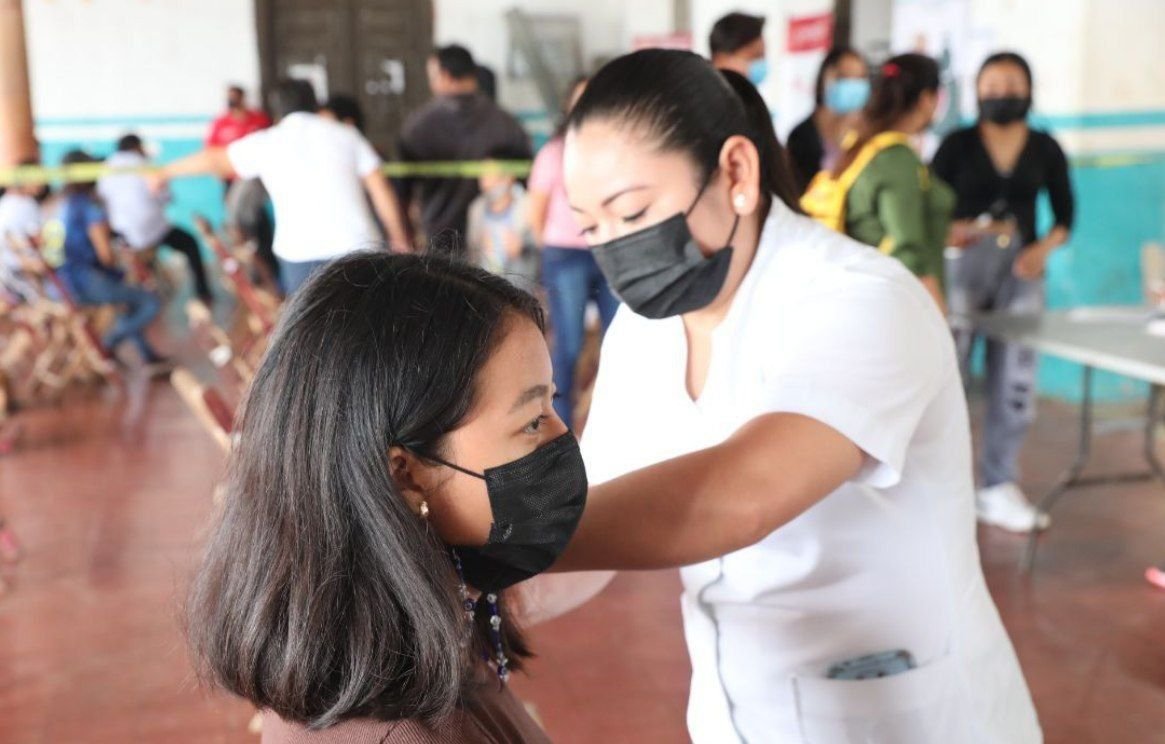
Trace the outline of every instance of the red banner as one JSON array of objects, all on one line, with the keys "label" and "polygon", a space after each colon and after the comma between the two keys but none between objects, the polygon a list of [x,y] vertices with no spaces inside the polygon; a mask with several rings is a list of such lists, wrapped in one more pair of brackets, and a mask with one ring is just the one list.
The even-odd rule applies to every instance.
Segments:
[{"label": "red banner", "polygon": [[788,27],[787,40],[787,51],[791,53],[799,53],[828,50],[832,46],[834,26],[834,15],[830,13],[816,15],[790,18]]}]

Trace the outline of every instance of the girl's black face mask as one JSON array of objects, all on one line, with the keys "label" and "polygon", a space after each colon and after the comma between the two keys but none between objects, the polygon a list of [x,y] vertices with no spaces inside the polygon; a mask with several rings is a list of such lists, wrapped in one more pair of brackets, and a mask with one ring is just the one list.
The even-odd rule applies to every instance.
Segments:
[{"label": "girl's black face mask", "polygon": [[591,251],[614,293],[637,314],[652,319],[661,319],[699,310],[712,302],[722,289],[730,267],[733,250],[732,244],[740,219],[737,214],[725,247],[706,258],[691,234],[686,219],[705,192],[709,178],[689,209],[648,228],[592,247]]},{"label": "girl's black face mask", "polygon": [[462,566],[466,583],[484,592],[495,593],[547,570],[562,554],[578,526],[586,503],[588,482],[578,443],[572,433],[568,432],[524,457],[480,474],[430,456],[423,457],[486,482],[493,520],[487,544],[481,547],[454,547]]},{"label": "girl's black face mask", "polygon": [[1012,96],[998,97],[984,98],[979,101],[980,112],[983,119],[996,124],[1005,125],[1026,119],[1032,104],[1031,97]]}]

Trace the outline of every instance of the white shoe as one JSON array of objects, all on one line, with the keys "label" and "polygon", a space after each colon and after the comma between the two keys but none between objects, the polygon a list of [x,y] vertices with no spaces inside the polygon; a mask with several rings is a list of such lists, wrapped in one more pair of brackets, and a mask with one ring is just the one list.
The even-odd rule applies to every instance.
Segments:
[{"label": "white shoe", "polygon": [[1050,525],[1050,516],[1039,511],[1027,498],[1015,483],[1004,483],[977,491],[976,502],[978,518],[983,523],[1000,527],[1007,530],[1020,533],[1047,529]]}]

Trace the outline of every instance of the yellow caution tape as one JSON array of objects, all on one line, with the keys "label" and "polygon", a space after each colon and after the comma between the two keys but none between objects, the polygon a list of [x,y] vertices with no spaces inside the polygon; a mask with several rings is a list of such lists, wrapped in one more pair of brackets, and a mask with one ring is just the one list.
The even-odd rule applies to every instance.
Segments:
[{"label": "yellow caution tape", "polygon": [[[477,178],[487,173],[505,174],[518,178],[529,176],[532,162],[524,160],[487,161],[476,161],[389,162],[383,165],[380,172],[391,178]],[[116,173],[147,173],[157,170],[157,166],[134,168],[112,168],[102,163],[85,163],[65,166],[46,167],[42,166],[23,166],[0,168],[0,186],[5,186],[50,183],[78,183],[93,182],[104,176]]]},{"label": "yellow caution tape", "polygon": [[[532,162],[525,160],[468,161],[389,162],[382,165],[381,172],[391,178],[477,178],[487,173],[502,174],[522,179],[530,174]],[[146,173],[157,170],[157,166],[137,168],[112,168],[102,163],[85,163],[66,166],[23,166],[0,168],[0,187],[28,184],[53,183],[77,183],[92,182],[106,175],[117,173]],[[1165,153],[1114,153],[1076,156],[1069,158],[1070,165],[1079,168],[1117,168],[1151,164],[1165,161]]]}]

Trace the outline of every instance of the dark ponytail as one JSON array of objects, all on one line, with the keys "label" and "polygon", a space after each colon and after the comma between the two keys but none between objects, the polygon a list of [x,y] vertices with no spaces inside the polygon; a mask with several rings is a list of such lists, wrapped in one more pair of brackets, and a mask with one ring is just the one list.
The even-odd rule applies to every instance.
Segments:
[{"label": "dark ponytail", "polygon": [[939,66],[935,60],[922,54],[910,53],[896,56],[886,61],[880,68],[869,100],[862,112],[856,141],[850,146],[839,160],[833,171],[834,177],[838,176],[853,163],[861,149],[874,137],[891,129],[897,121],[914,109],[924,92],[936,92],[940,84]]},{"label": "dark ponytail", "polygon": [[799,211],[789,165],[773,130],[768,110],[755,87],[741,76],[729,73],[721,74],[700,56],[679,50],[646,49],[616,58],[595,74],[568,119],[568,129],[577,129],[591,119],[608,119],[639,129],[659,150],[687,154],[699,170],[697,184],[705,182],[717,167],[721,149],[728,138],[737,135],[748,137],[759,150],[762,196],[774,195],[791,208]]},{"label": "dark ponytail", "polygon": [[780,143],[773,126],[771,115],[766,103],[754,84],[741,74],[730,70],[720,70],[742,101],[751,131],[749,137],[757,147],[760,156],[762,192],[775,195],[784,203],[794,210],[800,212],[799,201],[786,151]]}]

